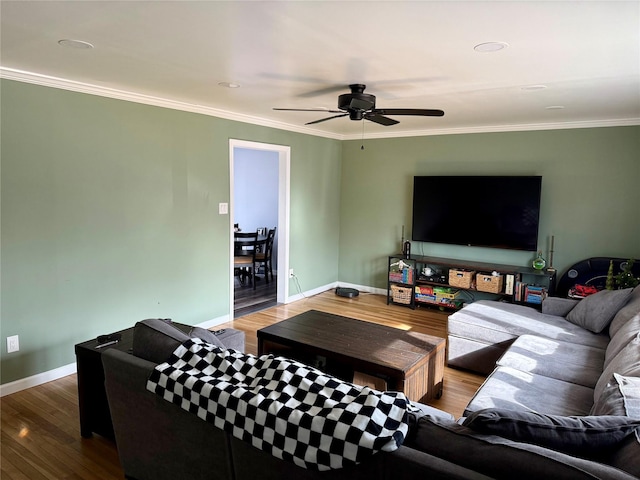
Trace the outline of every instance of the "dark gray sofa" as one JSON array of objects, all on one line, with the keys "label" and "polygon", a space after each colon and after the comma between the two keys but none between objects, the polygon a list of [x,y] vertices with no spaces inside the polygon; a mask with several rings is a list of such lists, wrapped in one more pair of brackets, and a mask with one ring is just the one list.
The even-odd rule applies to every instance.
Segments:
[{"label": "dark gray sofa", "polygon": [[[585,421],[605,420],[603,416],[617,417],[621,422],[637,422],[640,418],[640,286],[632,290],[604,291],[579,301],[549,297],[543,303],[541,312],[531,307],[492,301],[477,301],[448,317],[448,365],[489,375],[466,407],[464,417],[494,415],[493,419],[483,426],[472,422],[452,427],[446,432],[462,445],[472,442],[464,435],[475,436],[477,432],[499,434],[494,440],[504,446],[505,431],[514,441],[514,432],[525,432],[518,440],[530,442],[529,433],[522,425],[537,417],[550,418],[559,424],[572,417]],[[577,467],[599,478],[614,478],[611,466],[640,478],[640,440],[637,430],[622,441],[606,447],[577,449],[572,457],[583,457],[587,462]],[[442,451],[441,444],[426,450],[455,462],[457,457]],[[430,431],[437,428],[430,424]]]},{"label": "dark gray sofa", "polygon": [[[590,411],[577,402],[571,411],[572,399],[559,390],[554,400],[555,382],[565,381],[549,377],[541,381],[553,383],[543,398],[525,382],[513,381],[506,393],[497,387],[505,379],[490,375],[470,403],[465,414],[469,418],[456,420],[449,414],[428,406],[419,405],[421,412],[413,417],[412,427],[403,445],[392,453],[381,452],[357,466],[325,472],[305,470],[260,451],[148,391],[145,386],[153,368],[164,360],[187,336],[170,331],[168,340],[165,325],[138,325],[136,329],[133,353],[128,355],[115,349],[103,353],[106,386],[120,458],[126,477],[139,480],[187,478],[192,479],[315,479],[324,478],[351,479],[482,478],[537,480],[542,478],[624,480],[637,478],[640,459],[638,440],[635,433],[628,435],[613,449],[609,447],[583,454],[542,446],[513,434],[513,425],[503,431],[483,431],[473,423],[461,424],[488,410],[508,409],[529,412],[534,406],[544,412],[548,401],[563,415],[588,415]],[[640,290],[636,290],[628,305],[620,310],[608,330],[618,339],[600,344],[605,348],[610,346],[611,365],[619,365],[626,341],[633,342],[639,331],[633,322],[640,322]],[[608,382],[603,389],[603,400],[594,414],[624,417],[626,405],[614,394],[619,390]],[[510,333],[513,345],[519,335],[535,332],[530,315],[546,315],[531,309],[522,315],[529,320],[515,319],[514,324],[525,330],[521,333]],[[513,305],[502,304],[510,314],[497,319],[495,328],[508,330],[508,318],[518,314]],[[514,371],[514,366],[494,366],[496,370]],[[565,351],[562,362],[568,361],[575,353]],[[576,391],[586,388],[593,394],[594,388],[576,384]],[[567,372],[572,368],[556,368],[548,371]],[[480,320],[488,322],[489,316],[485,311]],[[534,347],[534,354],[542,354],[541,349]],[[543,375],[525,371],[529,375]],[[488,305],[492,312],[496,306]]]},{"label": "dark gray sofa", "polygon": [[[369,461],[347,468],[322,472],[306,470],[271,456],[230,435],[147,390],[146,383],[154,367],[165,360],[189,335],[160,320],[147,320],[136,325],[134,336],[133,352],[129,354],[112,349],[102,355],[105,374],[105,384],[114,427],[119,457],[127,478],[139,480],[187,479],[191,480],[230,479],[240,480],[267,479],[412,479],[419,478],[442,479],[485,479],[489,477],[413,448],[402,446],[392,453],[378,452]],[[239,343],[237,331],[229,330],[225,337],[213,337],[210,332],[195,329],[190,334],[224,347],[225,338],[233,342],[234,349],[244,349],[244,339]],[[451,414],[420,404],[421,412],[413,417],[413,422],[426,413],[432,418],[453,421]]]}]

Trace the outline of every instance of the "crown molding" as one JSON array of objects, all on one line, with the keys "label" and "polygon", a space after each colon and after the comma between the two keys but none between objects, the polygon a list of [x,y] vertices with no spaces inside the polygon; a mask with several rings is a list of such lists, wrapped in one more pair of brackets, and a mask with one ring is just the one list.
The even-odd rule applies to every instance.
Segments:
[{"label": "crown molding", "polygon": [[393,138],[461,134],[547,130],[609,127],[630,126],[640,125],[640,118],[595,120],[569,122],[503,125],[434,129],[415,131],[396,131],[385,133],[345,135],[327,132],[303,126],[299,126],[254,116],[236,113],[211,107],[121,90],[30,72],[0,66],[0,78],[99,96],[194,113],[299,133],[339,140],[355,140]]},{"label": "crown molding", "polygon": [[[639,118],[621,119],[596,120],[568,122],[529,124],[499,125],[475,127],[468,127],[441,129],[434,129],[418,131],[395,132],[391,134],[384,133],[365,135],[364,139],[393,138],[423,136],[446,135],[480,133],[514,132],[519,131],[555,130],[566,129],[596,128],[607,127],[634,126],[640,125],[640,117]],[[344,135],[342,140],[361,140],[363,136],[356,134],[352,135]]]},{"label": "crown molding", "polygon": [[268,127],[340,140],[344,140],[344,136],[314,129],[275,121],[249,115],[240,114],[207,106],[189,103],[122,90],[99,86],[51,76],[4,67],[0,67],[0,78],[54,88],[132,102],[183,111]]}]

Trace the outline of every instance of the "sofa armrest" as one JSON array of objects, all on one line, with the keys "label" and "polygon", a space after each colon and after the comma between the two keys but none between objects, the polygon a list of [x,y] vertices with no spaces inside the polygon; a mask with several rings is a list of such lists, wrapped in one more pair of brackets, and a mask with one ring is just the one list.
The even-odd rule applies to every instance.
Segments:
[{"label": "sofa armrest", "polygon": [[228,328],[216,336],[223,343],[226,348],[234,350],[245,353],[245,332],[237,329]]},{"label": "sofa armrest", "polygon": [[565,317],[575,306],[579,301],[579,300],[563,298],[559,297],[548,297],[543,300],[542,305],[542,313],[556,316]]}]

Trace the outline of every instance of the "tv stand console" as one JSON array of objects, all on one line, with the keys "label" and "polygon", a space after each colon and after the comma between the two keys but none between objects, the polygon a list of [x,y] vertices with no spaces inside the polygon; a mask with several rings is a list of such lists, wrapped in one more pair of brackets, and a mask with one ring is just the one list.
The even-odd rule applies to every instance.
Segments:
[{"label": "tv stand console", "polygon": [[459,309],[464,304],[483,298],[502,299],[516,303],[521,303],[538,307],[543,298],[555,292],[556,271],[552,269],[537,270],[531,267],[527,267],[436,257],[413,255],[406,257],[401,254],[388,256],[388,277],[387,304],[396,304],[410,307],[425,306],[436,307],[442,309]]}]

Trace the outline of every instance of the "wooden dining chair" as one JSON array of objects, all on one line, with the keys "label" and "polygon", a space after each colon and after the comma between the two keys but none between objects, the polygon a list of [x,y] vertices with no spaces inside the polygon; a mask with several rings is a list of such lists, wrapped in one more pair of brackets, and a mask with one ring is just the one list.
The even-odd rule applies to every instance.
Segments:
[{"label": "wooden dining chair", "polygon": [[244,283],[244,279],[250,277],[254,290],[256,287],[255,267],[257,248],[257,240],[258,236],[257,231],[248,233],[238,232],[234,232],[234,239],[236,243],[234,246],[234,270],[240,278],[241,283]]},{"label": "wooden dining chair", "polygon": [[266,283],[269,283],[269,273],[271,276],[271,280],[273,280],[272,261],[272,253],[276,230],[275,226],[274,228],[269,230],[266,237],[264,252],[257,252],[256,255],[255,261],[258,265],[262,264],[264,268]]}]

